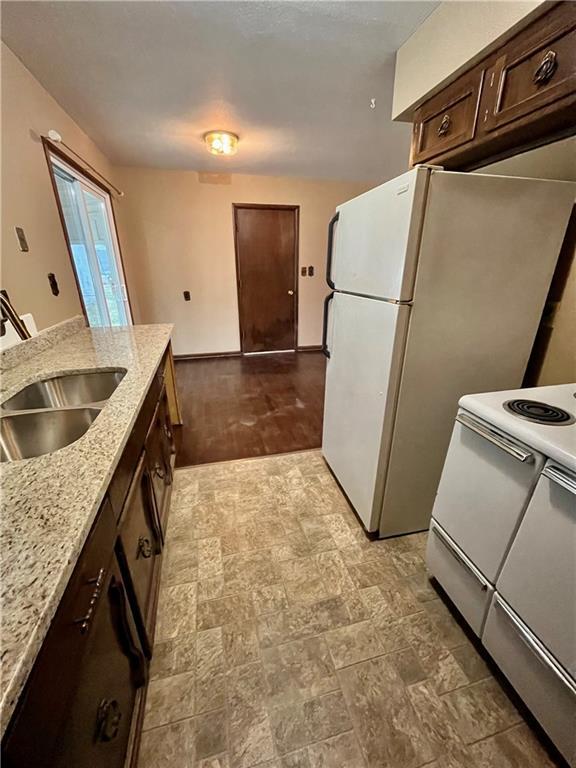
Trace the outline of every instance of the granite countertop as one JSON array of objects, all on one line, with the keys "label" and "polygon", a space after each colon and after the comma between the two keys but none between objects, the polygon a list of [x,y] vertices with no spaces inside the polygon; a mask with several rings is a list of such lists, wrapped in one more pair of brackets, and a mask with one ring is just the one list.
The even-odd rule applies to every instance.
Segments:
[{"label": "granite countertop", "polygon": [[90,329],[83,328],[28,357],[3,372],[0,401],[4,401],[29,383],[48,376],[104,368],[123,367],[127,373],[90,428],[78,441],[56,452],[35,458],[0,464],[0,486],[2,491],[0,580],[1,654],[1,733],[5,730],[66,587],[128,438],[155,372],[170,340],[172,325],[143,325],[126,328]]}]

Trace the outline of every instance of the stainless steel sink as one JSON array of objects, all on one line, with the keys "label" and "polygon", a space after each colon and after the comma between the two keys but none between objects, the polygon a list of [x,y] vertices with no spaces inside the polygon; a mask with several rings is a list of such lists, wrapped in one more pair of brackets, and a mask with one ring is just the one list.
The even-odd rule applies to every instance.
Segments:
[{"label": "stainless steel sink", "polygon": [[12,414],[0,418],[0,461],[3,462],[35,457],[50,453],[71,444],[85,434],[100,412],[100,408],[71,408],[62,410],[51,410]]},{"label": "stainless steel sink", "polygon": [[32,383],[2,404],[2,409],[10,411],[25,411],[39,409],[68,407],[100,403],[108,399],[118,386],[126,373],[125,368],[112,370],[70,374],[58,376]]}]

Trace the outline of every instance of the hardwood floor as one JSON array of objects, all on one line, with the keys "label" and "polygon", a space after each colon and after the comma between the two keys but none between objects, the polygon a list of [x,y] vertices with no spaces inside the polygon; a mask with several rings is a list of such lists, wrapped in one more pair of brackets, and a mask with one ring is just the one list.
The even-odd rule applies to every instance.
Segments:
[{"label": "hardwood floor", "polygon": [[184,424],[180,431],[177,465],[181,466],[290,452],[319,447],[321,443],[325,372],[325,359],[319,351],[281,354],[176,361],[176,377]]}]

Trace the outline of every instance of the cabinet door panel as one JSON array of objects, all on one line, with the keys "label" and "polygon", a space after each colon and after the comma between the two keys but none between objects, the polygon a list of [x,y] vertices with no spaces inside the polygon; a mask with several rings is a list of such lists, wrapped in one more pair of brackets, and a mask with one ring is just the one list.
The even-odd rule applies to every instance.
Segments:
[{"label": "cabinet door panel", "polygon": [[126,600],[122,577],[114,556],[103,589],[102,598],[94,616],[89,645],[83,662],[78,686],[72,699],[63,740],[55,766],[89,766],[93,768],[121,768],[124,763],[131,728],[132,716],[138,688],[145,684],[146,664]]},{"label": "cabinet door panel", "polygon": [[162,536],[166,526],[166,513],[169,501],[172,479],[174,447],[173,436],[166,395],[164,392],[159,402],[146,443],[146,459],[153,488],[157,514],[160,524]]},{"label": "cabinet door panel", "polygon": [[145,454],[141,458],[132,483],[125,506],[121,522],[119,539],[120,543],[119,553],[130,587],[130,594],[134,610],[139,618],[141,636],[148,652],[151,644],[155,590],[155,576],[157,563],[162,550],[162,540],[153,497],[152,485]]},{"label": "cabinet door panel", "polygon": [[[119,588],[123,587],[113,551],[116,530],[112,509],[106,500],[80,558],[43,645],[3,742],[2,765],[8,768],[58,768],[81,766],[114,768],[123,764],[137,688],[145,682],[145,662],[127,605],[120,611]],[[100,738],[97,723],[98,707],[104,698],[118,701],[122,715],[116,733],[105,742]]]},{"label": "cabinet door panel", "polygon": [[487,131],[495,130],[513,121],[531,114],[559,100],[576,94],[576,3],[562,3],[559,7],[550,12],[545,20],[531,26],[523,34],[506,45],[501,55],[487,74],[486,81],[487,95],[491,102],[487,106],[483,128]]},{"label": "cabinet door panel", "polygon": [[125,448],[113,476],[108,491],[112,506],[115,512],[117,520],[120,518],[123,508],[142,450],[157,404],[163,384],[162,366],[156,373],[152,382]]},{"label": "cabinet door panel", "polygon": [[415,146],[412,163],[421,162],[473,140],[476,125],[478,104],[483,75],[482,69],[475,69],[449,86],[416,111],[414,116]]}]

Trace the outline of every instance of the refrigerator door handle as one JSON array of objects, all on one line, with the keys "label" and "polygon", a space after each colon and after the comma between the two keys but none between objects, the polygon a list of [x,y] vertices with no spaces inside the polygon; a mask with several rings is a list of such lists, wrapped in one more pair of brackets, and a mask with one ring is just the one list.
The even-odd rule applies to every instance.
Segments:
[{"label": "refrigerator door handle", "polygon": [[336,213],[329,222],[328,233],[327,260],[326,258],[326,280],[329,287],[334,290],[335,286],[331,276],[334,239],[334,234],[336,222],[339,220],[339,212]]},{"label": "refrigerator door handle", "polygon": [[322,336],[322,353],[328,358],[330,358],[331,354],[328,348],[327,342],[328,328],[329,306],[335,294],[332,292],[324,299],[323,325]]}]

